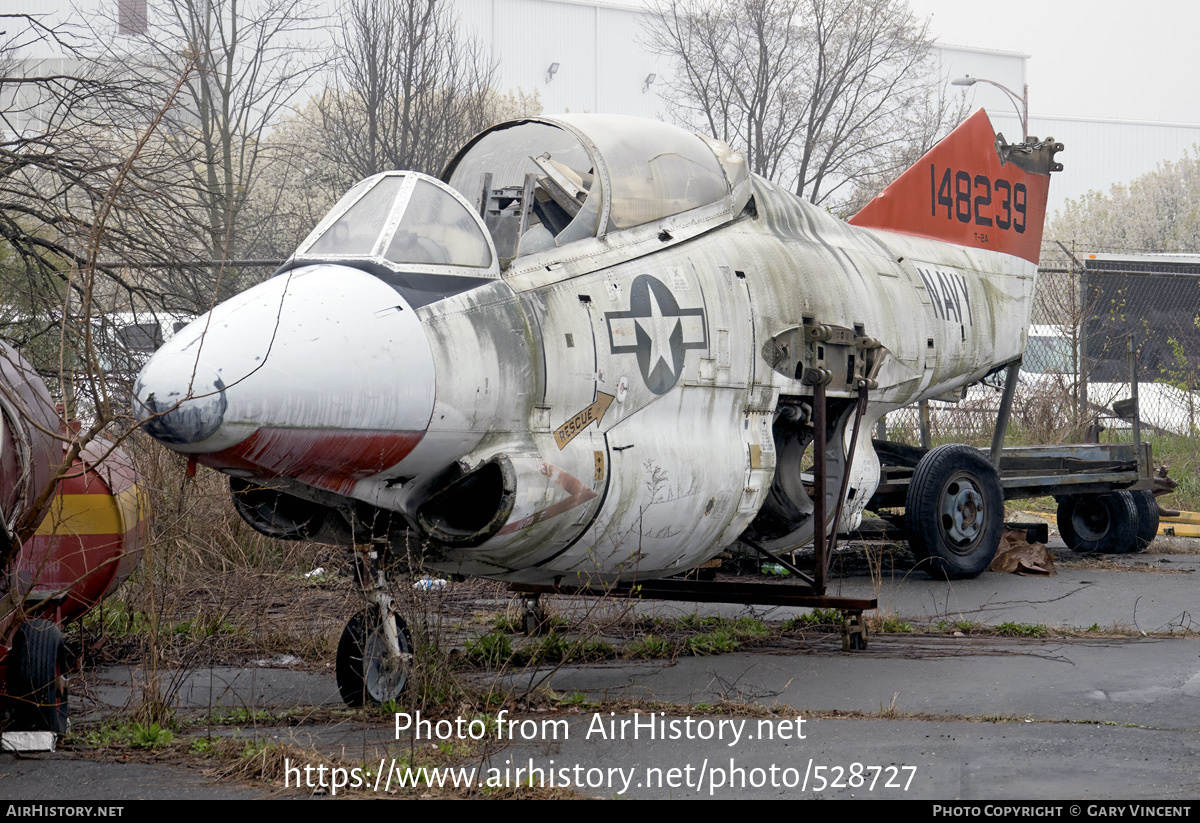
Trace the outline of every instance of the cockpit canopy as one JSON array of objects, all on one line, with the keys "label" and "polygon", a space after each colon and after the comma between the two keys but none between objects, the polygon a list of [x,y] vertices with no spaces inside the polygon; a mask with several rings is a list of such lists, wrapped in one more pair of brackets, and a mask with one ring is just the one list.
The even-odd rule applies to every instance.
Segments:
[{"label": "cockpit canopy", "polygon": [[748,176],[743,158],[722,143],[655,120],[614,115],[568,115],[552,118],[533,118],[498,125],[474,138],[450,163],[441,181],[412,171],[389,171],[364,179],[347,192],[300,245],[281,272],[310,264],[335,263],[372,271],[402,293],[414,308],[493,282],[513,259],[590,238],[596,238],[720,203],[709,215],[733,217],[745,203]]},{"label": "cockpit canopy", "polygon": [[295,257],[335,261],[340,258],[373,259],[397,270],[457,269],[477,277],[486,277],[495,266],[495,258],[484,227],[469,206],[439,181],[416,172],[385,172],[365,179],[348,191],[298,248]]},{"label": "cockpit canopy", "polygon": [[503,265],[515,258],[572,242],[642,225],[723,200],[748,176],[743,158],[722,143],[655,120],[615,115],[567,115],[551,118],[533,118],[498,125],[476,137],[450,163],[442,178],[469,202],[478,203]]}]

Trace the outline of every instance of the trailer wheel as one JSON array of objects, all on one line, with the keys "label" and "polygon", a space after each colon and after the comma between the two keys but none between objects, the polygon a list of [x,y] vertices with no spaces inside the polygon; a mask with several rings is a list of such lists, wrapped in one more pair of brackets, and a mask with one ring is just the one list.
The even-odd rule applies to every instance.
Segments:
[{"label": "trailer wheel", "polygon": [[962,444],[947,444],[933,449],[920,460],[910,483],[906,498],[905,525],[911,547],[918,560],[918,566],[933,578],[958,579],[975,577],[987,569],[995,555],[1001,539],[1004,513],[1002,488],[997,470],[979,450]]},{"label": "trailer wheel", "polygon": [[51,731],[60,736],[65,735],[68,728],[68,712],[65,676],[65,652],[61,632],[53,622],[43,619],[34,619],[21,624],[14,635],[9,666],[7,693],[13,728],[20,730]]},{"label": "trailer wheel", "polygon": [[355,614],[346,625],[339,642],[336,657],[336,678],[340,694],[347,705],[356,707],[370,704],[380,704],[399,698],[407,686],[412,658],[413,642],[405,623],[398,615],[389,614],[387,618],[395,621],[398,637],[400,654],[393,658],[388,653],[382,616],[378,607],[372,606]]},{"label": "trailer wheel", "polygon": [[1148,490],[1131,491],[1137,513],[1138,523],[1136,535],[1136,547],[1138,551],[1145,550],[1157,535],[1160,523],[1159,507],[1152,491]]},{"label": "trailer wheel", "polygon": [[1077,552],[1125,553],[1135,548],[1139,527],[1138,509],[1133,494],[1127,491],[1118,491],[1096,495],[1067,496],[1060,499],[1057,518],[1059,532],[1067,547]]}]

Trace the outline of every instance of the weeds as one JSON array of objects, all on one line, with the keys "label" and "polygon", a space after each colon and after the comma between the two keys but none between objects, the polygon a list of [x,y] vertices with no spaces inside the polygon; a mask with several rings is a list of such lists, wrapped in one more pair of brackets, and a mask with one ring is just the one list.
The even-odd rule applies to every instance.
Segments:
[{"label": "weeds", "polygon": [[580,692],[573,692],[569,694],[560,696],[557,701],[559,706],[567,708],[591,709],[598,708],[599,704],[591,700],[584,694]]},{"label": "weeds", "polygon": [[729,628],[721,628],[714,631],[695,635],[690,637],[685,641],[684,647],[691,655],[702,656],[733,652],[741,645],[734,631]]},{"label": "weeds", "polygon": [[1033,624],[1005,622],[996,626],[993,631],[1000,636],[1043,638],[1051,635],[1051,630],[1043,624]]},{"label": "weeds", "polygon": [[794,631],[822,627],[835,627],[840,629],[843,621],[841,612],[835,609],[815,608],[808,613],[794,617],[785,622],[783,626],[783,631]]},{"label": "weeds", "polygon": [[138,723],[133,723],[130,729],[129,744],[135,748],[155,748],[171,743],[174,737],[171,731],[157,723],[152,723],[146,726]]},{"label": "weeds", "polygon": [[877,630],[879,633],[914,633],[915,629],[911,623],[905,622],[893,616],[889,616],[882,619]]},{"label": "weeds", "polygon": [[466,642],[465,651],[467,659],[476,665],[483,667],[499,667],[509,662],[513,656],[513,646],[507,635],[500,633],[494,632]]},{"label": "weeds", "polygon": [[935,625],[935,629],[939,632],[948,633],[957,632],[968,635],[981,630],[986,630],[982,623],[963,618],[950,621],[943,619],[938,621]]},{"label": "weeds", "polygon": [[89,748],[100,749],[128,747],[143,749],[152,749],[164,747],[174,741],[174,735],[170,729],[159,723],[142,724],[137,722],[122,722],[110,721],[82,731],[73,740]]},{"label": "weeds", "polygon": [[211,725],[243,726],[269,723],[276,719],[269,711],[263,709],[255,710],[244,707],[238,707],[214,712],[206,719]]},{"label": "weeds", "polygon": [[678,651],[676,645],[671,641],[659,635],[649,634],[638,638],[624,646],[623,651],[626,657],[634,659],[662,659],[675,657]]}]

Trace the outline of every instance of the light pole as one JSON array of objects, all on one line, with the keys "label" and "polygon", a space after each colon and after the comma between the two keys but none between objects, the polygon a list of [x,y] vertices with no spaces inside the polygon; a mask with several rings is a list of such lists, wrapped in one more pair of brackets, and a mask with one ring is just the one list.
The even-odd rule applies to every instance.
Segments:
[{"label": "light pole", "polygon": [[1022,142],[1028,138],[1028,83],[1023,84],[1023,95],[1018,95],[1012,90],[997,82],[981,78],[975,78],[968,75],[963,77],[952,80],[950,85],[969,87],[977,83],[985,83],[996,87],[1007,95],[1017,110],[1022,130]]}]

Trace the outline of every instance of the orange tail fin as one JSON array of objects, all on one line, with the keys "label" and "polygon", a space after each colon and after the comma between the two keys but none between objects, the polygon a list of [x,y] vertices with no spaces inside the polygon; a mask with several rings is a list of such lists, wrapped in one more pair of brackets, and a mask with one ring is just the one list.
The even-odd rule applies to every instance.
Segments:
[{"label": "orange tail fin", "polygon": [[1011,254],[1036,263],[1039,257],[1047,201],[1050,172],[1062,169],[1053,156],[1063,146],[1050,140],[1010,146],[998,138],[985,112],[981,108],[942,140],[849,221],[853,225],[920,236],[951,243]]}]

